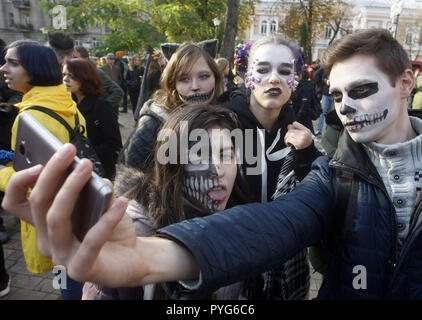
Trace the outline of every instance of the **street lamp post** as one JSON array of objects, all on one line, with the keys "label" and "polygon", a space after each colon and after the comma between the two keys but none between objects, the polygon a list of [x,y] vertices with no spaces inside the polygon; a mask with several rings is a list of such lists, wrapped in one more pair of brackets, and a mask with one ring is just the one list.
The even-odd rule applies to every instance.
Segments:
[{"label": "street lamp post", "polygon": [[213,23],[215,27],[215,36],[216,40],[218,38],[217,35],[218,28],[221,22],[218,18],[214,18],[213,21]]},{"label": "street lamp post", "polygon": [[393,28],[393,35],[395,39],[397,35],[397,34],[399,19],[401,13],[403,8],[403,0],[398,0],[392,5],[390,13],[390,17]]}]

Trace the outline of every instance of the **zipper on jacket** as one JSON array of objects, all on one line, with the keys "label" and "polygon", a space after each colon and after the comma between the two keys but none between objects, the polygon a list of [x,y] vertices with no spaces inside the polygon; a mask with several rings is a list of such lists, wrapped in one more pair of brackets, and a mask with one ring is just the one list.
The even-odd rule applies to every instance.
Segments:
[{"label": "zipper on jacket", "polygon": [[[422,223],[417,224],[422,208],[422,191],[418,198],[418,203],[411,217],[410,221],[410,225],[408,234],[405,240],[404,245],[400,253],[397,265],[397,269],[395,270],[398,270],[414,240],[418,236],[422,229],[421,224],[422,226]],[[393,279],[394,279],[396,275],[394,275]]]}]

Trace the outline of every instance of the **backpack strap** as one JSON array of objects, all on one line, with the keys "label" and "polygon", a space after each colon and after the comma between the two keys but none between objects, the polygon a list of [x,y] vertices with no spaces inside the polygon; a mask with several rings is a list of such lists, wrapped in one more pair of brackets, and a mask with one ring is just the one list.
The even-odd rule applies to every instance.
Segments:
[{"label": "backpack strap", "polygon": [[335,203],[335,213],[336,215],[334,220],[333,233],[329,242],[327,245],[333,253],[337,250],[343,241],[347,232],[351,229],[357,203],[358,183],[354,173],[346,171],[336,171],[334,179]]},{"label": "backpack strap", "polygon": [[79,120],[78,115],[79,114],[75,113],[75,129],[72,129],[70,125],[60,116],[56,113],[50,109],[44,107],[38,106],[33,106],[23,109],[26,110],[36,110],[47,114],[58,121],[59,122],[68,130],[69,134],[69,141],[72,140],[76,133],[79,132],[79,131],[82,126],[82,135],[85,131],[84,127],[79,124]]}]

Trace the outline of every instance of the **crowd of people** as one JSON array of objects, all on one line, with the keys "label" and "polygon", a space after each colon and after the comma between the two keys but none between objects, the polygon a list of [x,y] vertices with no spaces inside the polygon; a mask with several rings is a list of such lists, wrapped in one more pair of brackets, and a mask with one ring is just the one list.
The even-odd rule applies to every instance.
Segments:
[{"label": "crowd of people", "polygon": [[[422,223],[419,174],[422,170],[422,120],[408,114],[409,97],[418,102],[418,85],[405,49],[384,29],[358,30],[328,47],[324,60],[305,65],[302,52],[297,45],[278,36],[269,36],[238,46],[233,62],[218,56],[212,42],[172,44],[164,50],[151,49],[146,65],[139,54],[126,59],[123,51],[108,53],[102,66],[97,65],[83,46],[74,47],[71,37],[52,35],[47,46],[31,40],[20,40],[4,46],[1,70],[4,90],[14,94],[2,95],[2,123],[7,124],[7,139],[1,144],[0,191],[5,192],[1,207],[21,220],[22,249],[29,272],[43,273],[57,264],[67,267],[67,288],[61,289],[63,299],[134,299],[307,300],[310,286],[310,261],[324,276],[318,299],[422,299],[421,275]],[[84,158],[61,184],[76,152],[63,125],[32,106],[42,106],[60,115],[72,127],[77,115],[105,170],[104,176],[114,185],[114,196],[109,208],[82,240],[72,234],[71,217],[77,195],[91,176],[92,163]],[[19,118],[24,113],[30,113],[65,144],[46,164],[15,172],[12,166]],[[133,110],[136,126],[123,146],[118,123],[119,112],[127,112]],[[0,255],[0,296],[9,293],[11,279],[5,269],[2,249]],[[365,267],[365,281],[356,282],[355,266]],[[322,113],[316,120],[310,115],[315,103],[321,103]]]}]

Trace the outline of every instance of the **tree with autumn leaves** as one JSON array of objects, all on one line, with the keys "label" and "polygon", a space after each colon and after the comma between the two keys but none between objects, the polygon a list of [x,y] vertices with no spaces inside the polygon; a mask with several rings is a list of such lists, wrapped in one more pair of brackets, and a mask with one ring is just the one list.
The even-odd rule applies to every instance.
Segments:
[{"label": "tree with autumn leaves", "polygon": [[[161,43],[168,42],[198,41],[215,38],[215,27],[212,19],[217,18],[222,22],[217,34],[221,45],[223,38],[227,7],[227,1],[221,0],[183,0],[179,1],[159,0],[144,1],[132,0],[73,0],[54,3],[46,1],[39,2],[41,7],[50,10],[56,5],[61,4],[66,8],[68,32],[72,34],[86,31],[88,27],[98,25],[107,26],[112,32],[104,36],[102,48],[104,52],[113,52],[117,50],[134,51],[151,46],[157,46]],[[242,1],[238,8],[239,22],[237,26],[239,32],[246,29],[249,25],[249,16],[254,13],[254,0]]]},{"label": "tree with autumn leaves", "polygon": [[306,63],[312,63],[312,49],[314,41],[322,35],[325,27],[329,26],[334,30],[334,34],[330,42],[334,39],[338,32],[344,31],[343,25],[346,16],[345,12],[350,10],[350,5],[342,0],[313,0],[283,1],[279,3],[288,11],[285,19],[280,26],[281,30],[290,38],[295,40],[303,48]]}]

